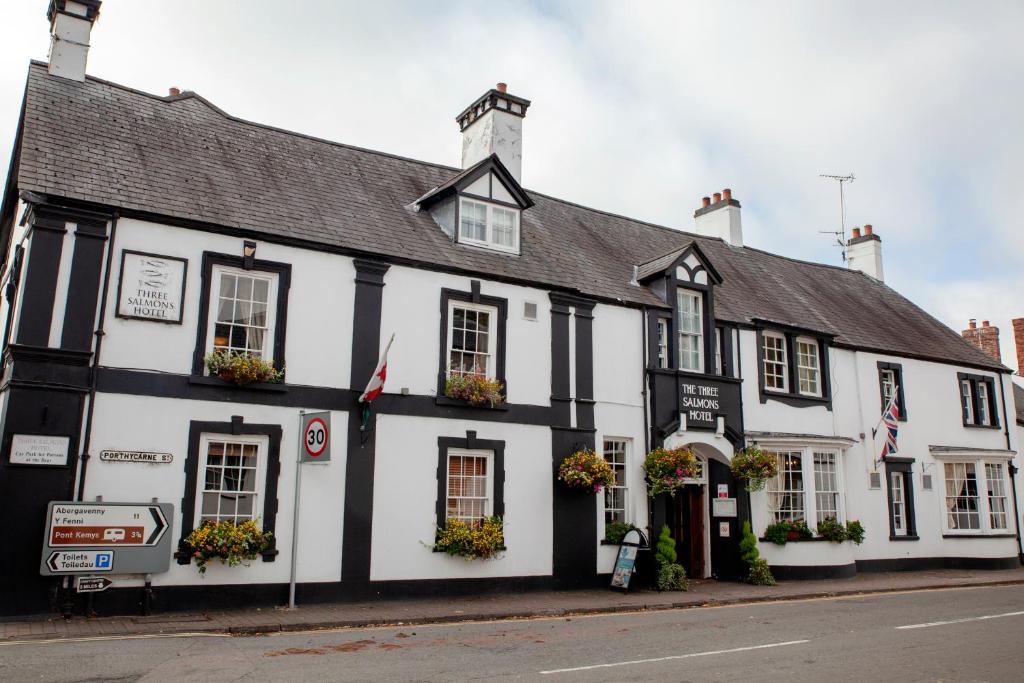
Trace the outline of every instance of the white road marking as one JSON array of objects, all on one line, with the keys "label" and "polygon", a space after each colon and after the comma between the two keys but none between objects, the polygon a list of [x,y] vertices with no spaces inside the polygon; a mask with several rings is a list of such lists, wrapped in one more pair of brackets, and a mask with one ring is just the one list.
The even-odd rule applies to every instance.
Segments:
[{"label": "white road marking", "polygon": [[634,660],[577,667],[543,671],[538,673],[545,675],[551,674],[584,671],[605,668],[677,660],[723,654],[727,654],[795,645],[806,643],[810,640],[798,640],[726,649],[685,654],[638,660]]},{"label": "white road marking", "polygon": [[987,615],[975,617],[971,617],[942,621],[900,626],[896,627],[896,630],[904,630],[917,629],[970,622],[987,620],[1007,617],[1024,615],[1024,611],[1011,612],[993,615]]},{"label": "white road marking", "polygon": [[91,642],[172,638],[231,638],[233,634],[225,633],[203,632],[184,632],[182,633],[123,635],[81,637],[21,640],[0,640],[0,646],[26,645]]}]

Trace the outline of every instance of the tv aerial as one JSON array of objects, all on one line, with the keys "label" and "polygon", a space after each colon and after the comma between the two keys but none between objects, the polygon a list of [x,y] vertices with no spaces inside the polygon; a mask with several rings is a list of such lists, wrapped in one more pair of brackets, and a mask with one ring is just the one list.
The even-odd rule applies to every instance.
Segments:
[{"label": "tv aerial", "polygon": [[836,244],[840,249],[842,257],[842,261],[845,263],[847,259],[846,253],[847,243],[845,228],[845,192],[844,183],[851,183],[855,180],[855,176],[851,173],[846,175],[830,174],[819,174],[820,177],[837,181],[839,185],[840,195],[840,229],[832,231],[822,230],[817,231],[822,234],[834,235]]}]

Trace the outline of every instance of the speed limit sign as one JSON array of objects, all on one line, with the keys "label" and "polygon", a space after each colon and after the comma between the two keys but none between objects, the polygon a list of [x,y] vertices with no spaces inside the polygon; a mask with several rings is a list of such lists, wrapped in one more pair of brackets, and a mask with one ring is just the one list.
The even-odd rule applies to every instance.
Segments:
[{"label": "speed limit sign", "polygon": [[330,412],[321,412],[319,413],[306,413],[302,415],[300,435],[301,439],[300,450],[300,462],[330,462]]}]

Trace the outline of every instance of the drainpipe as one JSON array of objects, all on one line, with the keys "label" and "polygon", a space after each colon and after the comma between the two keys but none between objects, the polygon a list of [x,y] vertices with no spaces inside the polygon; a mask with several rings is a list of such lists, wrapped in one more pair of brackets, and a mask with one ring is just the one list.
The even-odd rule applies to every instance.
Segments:
[{"label": "drainpipe", "polygon": [[649,377],[648,368],[649,357],[648,356],[648,347],[649,341],[647,337],[648,309],[644,305],[641,310],[642,312],[641,329],[642,351],[642,397],[643,401],[644,439],[644,453],[649,452],[649,430],[648,407],[648,381]]},{"label": "drainpipe", "polygon": [[[1022,545],[1022,540],[1020,528],[1020,515],[1018,505],[1017,489],[1015,476],[1018,470],[1012,461],[1008,463],[1008,469],[1011,481],[1011,489],[1013,494],[1015,518],[1015,532],[1018,548],[1018,559],[1021,564],[1024,564],[1024,545]],[[1009,433],[1009,424],[1003,380],[1003,373],[999,373],[1000,390],[1003,413],[1004,432],[1008,451],[1011,450],[1011,441]]]},{"label": "drainpipe", "polygon": [[98,377],[98,369],[103,339],[105,335],[104,327],[111,271],[113,262],[115,241],[119,213],[114,213],[112,219],[101,299],[98,323],[95,333],[96,341],[92,365],[90,371],[90,383],[84,435],[81,451],[78,487],[74,500],[79,501],[83,498],[87,467],[90,456],[90,448],[94,409]]}]

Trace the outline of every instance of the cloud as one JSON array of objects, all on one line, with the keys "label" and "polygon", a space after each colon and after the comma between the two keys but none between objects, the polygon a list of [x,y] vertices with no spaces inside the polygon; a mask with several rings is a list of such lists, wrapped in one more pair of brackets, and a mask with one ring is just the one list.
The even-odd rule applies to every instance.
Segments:
[{"label": "cloud", "polygon": [[[838,188],[818,174],[855,172],[857,179],[847,190],[847,226],[872,223],[882,238],[887,282],[959,331],[970,317],[991,319],[1007,332],[1009,317],[1024,315],[1013,294],[1021,289],[1016,256],[1024,249],[1024,194],[1019,191],[1024,149],[1024,44],[1017,35],[1024,22],[1024,5],[1011,3],[575,2],[338,3],[206,2],[147,3],[107,1],[93,37],[89,71],[98,76],[161,94],[170,86],[196,90],[233,115],[365,147],[458,166],[460,142],[454,115],[499,79],[533,103],[524,125],[524,182],[530,188],[581,203],[685,229],[701,196],[728,186],[742,202],[747,243],[793,257],[839,263],[840,253],[821,232],[839,225]],[[28,56],[46,58],[45,1],[7,7],[8,29],[0,41],[0,145],[12,140]]]}]

